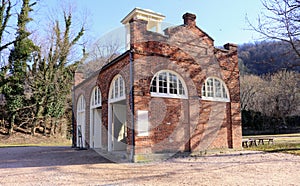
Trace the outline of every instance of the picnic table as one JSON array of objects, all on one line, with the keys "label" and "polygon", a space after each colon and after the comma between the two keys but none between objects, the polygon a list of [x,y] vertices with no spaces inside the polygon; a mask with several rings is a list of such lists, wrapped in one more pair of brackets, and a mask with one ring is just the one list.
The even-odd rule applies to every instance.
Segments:
[{"label": "picnic table", "polygon": [[261,138],[257,138],[258,142],[258,146],[260,144],[264,145],[264,141],[267,141],[269,145],[270,144],[272,144],[270,143],[274,144],[274,138],[270,137],[259,137]]},{"label": "picnic table", "polygon": [[254,138],[242,139],[242,147],[249,147],[255,145],[253,146],[263,145],[265,144],[265,140],[266,142],[267,140],[268,144],[274,144],[274,138],[270,137],[256,137]]}]

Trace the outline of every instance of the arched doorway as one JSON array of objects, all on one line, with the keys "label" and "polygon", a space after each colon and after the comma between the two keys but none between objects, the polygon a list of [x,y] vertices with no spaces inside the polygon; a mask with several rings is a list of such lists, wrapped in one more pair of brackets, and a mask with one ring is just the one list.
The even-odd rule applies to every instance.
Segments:
[{"label": "arched doorway", "polygon": [[86,116],[85,109],[86,105],[85,100],[83,95],[81,95],[78,100],[77,105],[77,147],[84,148],[85,146],[85,114]]},{"label": "arched doorway", "polygon": [[121,75],[116,75],[118,76],[115,76],[111,83],[109,92],[108,121],[108,151],[122,151],[126,150],[127,145],[127,130],[126,117],[127,113],[126,104],[125,85],[124,80]]},{"label": "arched doorway", "polygon": [[100,89],[96,86],[97,87],[94,87],[91,94],[90,107],[90,147],[93,148],[101,148],[102,146],[101,136],[102,130],[102,116],[101,118],[102,110],[102,101]]}]

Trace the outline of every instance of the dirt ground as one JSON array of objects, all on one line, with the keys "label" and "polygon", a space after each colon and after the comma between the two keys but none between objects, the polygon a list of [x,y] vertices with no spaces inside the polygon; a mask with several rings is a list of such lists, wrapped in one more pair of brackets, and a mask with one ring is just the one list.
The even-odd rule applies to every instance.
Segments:
[{"label": "dirt ground", "polygon": [[93,150],[77,150],[70,147],[11,147],[9,148],[0,148],[0,185],[300,185],[300,156],[278,153],[269,153],[244,151],[202,156],[203,157],[195,157],[175,158],[160,162],[142,163],[114,163],[102,157]]}]

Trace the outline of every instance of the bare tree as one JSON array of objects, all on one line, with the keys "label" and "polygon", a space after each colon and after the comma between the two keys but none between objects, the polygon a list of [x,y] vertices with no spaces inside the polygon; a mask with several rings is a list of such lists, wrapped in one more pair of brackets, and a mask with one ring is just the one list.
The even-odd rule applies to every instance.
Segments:
[{"label": "bare tree", "polygon": [[[267,39],[278,40],[287,43],[291,46],[291,51],[295,52],[296,56],[300,57],[300,0],[261,0],[264,7],[267,11],[259,16],[258,19],[257,25],[253,24],[248,20],[251,28],[262,35]],[[299,60],[295,63],[293,63],[293,66],[300,66]]]},{"label": "bare tree", "polygon": [[300,74],[296,72],[290,71],[291,72],[283,70],[271,75],[267,75],[265,78],[269,81],[269,85],[266,91],[266,96],[268,97],[269,101],[268,107],[270,112],[269,114],[278,119],[282,119],[283,123],[286,124],[286,117],[293,115],[300,115],[299,110],[297,110],[300,103],[300,83],[299,85]]},{"label": "bare tree", "polygon": [[241,109],[244,110],[255,110],[257,106],[257,98],[260,93],[262,87],[260,86],[263,84],[263,80],[258,76],[252,75],[245,75],[240,77],[240,85],[241,93],[240,92],[241,99]]},{"label": "bare tree", "polygon": [[119,55],[121,54],[124,49],[125,44],[124,43],[124,36],[125,32],[124,28],[119,28],[117,29],[112,31],[105,35],[99,39],[94,43],[93,43],[88,51],[89,57],[87,62],[80,67],[83,72],[84,73],[86,78],[96,71],[103,67],[103,66],[111,61]]},{"label": "bare tree", "polygon": [[[266,128],[264,127],[269,126],[273,123],[275,129],[283,124],[287,126],[288,125],[287,120],[288,117],[293,116],[300,115],[299,104],[300,106],[300,85],[299,81],[300,77],[300,74],[294,71],[289,71],[283,70],[273,74],[268,74],[262,77],[251,75],[246,75],[241,78],[241,100],[242,110],[247,111],[251,115],[250,122],[254,123],[257,121],[254,121],[257,114],[259,114],[261,124],[261,128]],[[274,119],[274,122],[269,121],[268,118]]]}]

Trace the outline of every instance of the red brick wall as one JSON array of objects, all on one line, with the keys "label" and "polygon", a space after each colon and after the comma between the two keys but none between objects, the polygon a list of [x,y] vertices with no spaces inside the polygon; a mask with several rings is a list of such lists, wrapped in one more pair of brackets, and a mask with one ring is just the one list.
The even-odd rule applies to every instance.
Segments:
[{"label": "red brick wall", "polygon": [[[122,76],[125,82],[126,93],[127,97],[126,101],[127,107],[127,123],[129,126],[131,122],[130,117],[130,109],[128,100],[129,100],[130,85],[129,76],[129,54],[126,54],[119,58],[116,63],[114,63],[104,67],[97,78],[97,84],[101,92],[102,96],[102,122],[104,130],[101,131],[105,131],[102,135],[102,142],[107,148],[108,142],[108,132],[107,134],[108,128],[108,101],[109,91],[110,85],[114,77],[119,74]],[[127,144],[131,142],[127,139]],[[130,139],[130,133],[127,137]]]},{"label": "red brick wall", "polygon": [[[135,50],[134,60],[135,84],[135,112],[138,110],[149,110],[150,130],[149,137],[140,137],[136,136],[136,153],[142,153],[172,151],[185,151],[190,150],[194,151],[212,148],[235,147],[240,147],[241,133],[240,134],[241,126],[239,104],[239,76],[236,46],[231,44],[226,45],[224,51],[214,48],[212,39],[192,22],[188,25],[172,28],[167,30],[168,38],[146,30],[146,22],[138,20],[132,20],[131,31],[132,32],[131,45]],[[184,80],[187,85],[189,94],[189,100],[158,98],[151,97],[149,88],[152,77],[160,70],[170,70],[179,74]],[[203,82],[208,77],[216,77],[222,79],[228,87],[231,101],[231,103],[201,101],[201,91]],[[157,119],[159,113],[163,113],[165,117]]]},{"label": "red brick wall", "polygon": [[[237,52],[237,47],[232,44],[225,45],[225,49],[216,49],[214,46],[214,41],[203,31],[196,26],[194,15],[185,15],[184,25],[167,29],[163,35],[145,30],[147,22],[140,20],[133,19],[130,26],[131,36],[131,48],[133,52],[134,98],[135,130],[137,126],[137,110],[145,110],[149,111],[149,123],[150,127],[149,136],[139,136],[135,132],[135,142],[136,154],[152,153],[159,152],[196,151],[214,148],[233,147],[238,149],[241,145],[241,122],[239,88],[239,76]],[[127,97],[126,101],[127,107],[127,125],[131,126],[129,98],[130,89],[129,70],[129,53],[127,52],[102,69],[96,80],[102,94],[102,122],[106,131],[108,128],[108,97],[110,85],[113,78],[118,74],[124,77]],[[168,70],[177,73],[183,80],[187,87],[188,99],[150,97],[150,86],[153,76],[161,70]],[[229,90],[230,102],[205,101],[201,99],[201,93],[202,85],[207,77],[215,77],[223,80]],[[75,98],[77,99],[80,94],[86,95],[87,106],[89,103],[89,90],[96,81],[94,78],[76,87],[76,93]],[[127,143],[132,144],[131,140],[132,138],[131,129],[128,127]],[[107,147],[107,132],[102,134],[102,141]],[[131,147],[128,146],[128,153]]]},{"label": "red brick wall", "polygon": [[[81,76],[80,81],[75,87],[73,91],[74,97],[74,101],[73,99],[74,106],[73,110],[75,118],[74,117],[75,121],[73,122],[78,123],[76,122],[77,118],[77,103],[80,96],[83,95],[86,103],[85,116],[85,131],[83,131],[85,135],[85,143],[86,147],[89,147],[90,141],[90,124],[89,126],[90,120],[90,104],[91,94],[94,87],[96,86],[97,76],[99,72],[100,71],[96,71],[94,74],[87,79],[81,79],[84,76]],[[73,129],[76,130],[76,128]]]}]

